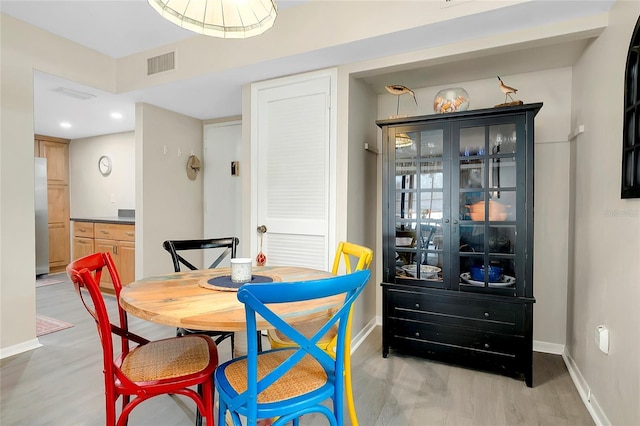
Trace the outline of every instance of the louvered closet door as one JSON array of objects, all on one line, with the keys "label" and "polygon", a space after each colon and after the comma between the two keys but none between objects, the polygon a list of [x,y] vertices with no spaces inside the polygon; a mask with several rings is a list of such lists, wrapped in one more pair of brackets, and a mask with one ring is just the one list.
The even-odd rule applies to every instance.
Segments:
[{"label": "louvered closet door", "polygon": [[268,231],[263,240],[263,250],[267,257],[267,265],[295,265],[327,270],[328,264],[330,177],[330,78],[325,76],[307,81],[260,90],[258,94],[256,161],[257,165],[257,225],[267,225]]}]

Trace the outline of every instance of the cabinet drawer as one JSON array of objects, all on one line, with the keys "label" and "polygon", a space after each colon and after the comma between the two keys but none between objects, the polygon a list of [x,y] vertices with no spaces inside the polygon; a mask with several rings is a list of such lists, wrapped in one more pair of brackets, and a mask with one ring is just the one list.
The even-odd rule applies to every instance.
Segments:
[{"label": "cabinet drawer", "polygon": [[488,300],[475,300],[467,298],[459,298],[442,296],[438,297],[429,294],[393,290],[389,290],[389,313],[392,317],[412,320],[416,321],[458,326],[481,330],[504,332],[519,334],[522,330],[523,325],[524,309],[520,304],[506,303]]},{"label": "cabinet drawer", "polygon": [[[515,337],[496,333],[484,332],[451,326],[432,324],[422,324],[404,320],[395,320],[394,337],[395,341],[419,342],[448,350],[459,349],[465,349],[473,352],[512,358],[521,353],[524,342],[524,337]],[[403,346],[401,342],[398,346]]]},{"label": "cabinet drawer", "polygon": [[73,233],[74,237],[93,238],[94,236],[94,222],[81,222],[75,221],[74,224]]},{"label": "cabinet drawer", "polygon": [[123,224],[95,223],[94,230],[95,238],[124,241],[135,241],[135,226],[133,225]]}]

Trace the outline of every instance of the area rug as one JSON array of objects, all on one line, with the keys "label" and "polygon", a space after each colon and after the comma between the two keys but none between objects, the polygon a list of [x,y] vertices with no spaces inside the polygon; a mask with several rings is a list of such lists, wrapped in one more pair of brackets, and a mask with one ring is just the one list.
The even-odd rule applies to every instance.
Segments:
[{"label": "area rug", "polygon": [[37,314],[36,317],[37,335],[38,337],[44,335],[72,327],[73,327],[73,324],[63,321],[48,317],[43,315]]},{"label": "area rug", "polygon": [[56,284],[63,283],[64,281],[55,277],[55,276],[45,278],[37,279],[35,284],[37,289],[37,287],[39,287]]}]

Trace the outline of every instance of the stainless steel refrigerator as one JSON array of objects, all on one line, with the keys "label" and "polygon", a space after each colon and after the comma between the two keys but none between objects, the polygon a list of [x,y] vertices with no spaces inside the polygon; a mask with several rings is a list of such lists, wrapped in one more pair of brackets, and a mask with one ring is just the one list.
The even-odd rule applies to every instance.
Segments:
[{"label": "stainless steel refrigerator", "polygon": [[48,220],[48,203],[47,180],[47,158],[35,157],[35,182],[34,186],[35,206],[35,223],[36,267],[36,276],[44,275],[49,273],[49,243]]}]

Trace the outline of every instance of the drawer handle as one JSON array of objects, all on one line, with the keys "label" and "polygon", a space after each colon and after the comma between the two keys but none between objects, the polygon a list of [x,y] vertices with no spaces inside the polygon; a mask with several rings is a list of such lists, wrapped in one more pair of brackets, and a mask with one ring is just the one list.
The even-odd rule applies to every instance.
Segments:
[{"label": "drawer handle", "polygon": [[105,234],[109,234],[110,233],[106,230],[101,230],[101,233]]},{"label": "drawer handle", "polygon": [[420,333],[419,332],[415,332],[415,337],[420,337]]},{"label": "drawer handle", "polygon": [[485,343],[484,346],[485,349],[489,349],[490,346],[489,343]]},{"label": "drawer handle", "polygon": [[485,312],[484,315],[485,318],[489,318],[490,316],[489,312]]},{"label": "drawer handle", "polygon": [[415,306],[415,308],[419,309],[420,307],[419,303],[416,303]]},{"label": "drawer handle", "polygon": [[79,232],[83,232],[82,233],[86,232],[86,229],[79,229]]},{"label": "drawer handle", "polygon": [[129,231],[124,233],[128,236],[134,236],[134,232],[131,232]]}]

